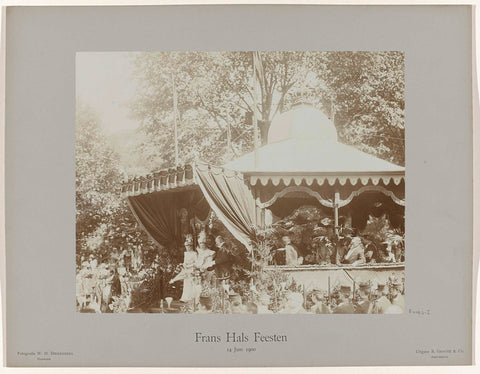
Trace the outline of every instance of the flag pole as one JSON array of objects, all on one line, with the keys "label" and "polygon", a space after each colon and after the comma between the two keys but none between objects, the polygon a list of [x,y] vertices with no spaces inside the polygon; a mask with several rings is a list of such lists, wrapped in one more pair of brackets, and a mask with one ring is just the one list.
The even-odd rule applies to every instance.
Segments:
[{"label": "flag pole", "polygon": [[255,52],[252,52],[253,75],[253,116],[254,138],[253,144],[254,148],[254,167],[257,168],[258,164],[258,138],[259,134],[258,134],[257,109],[257,90],[256,88],[257,76],[255,60]]},{"label": "flag pole", "polygon": [[175,155],[175,166],[177,167],[179,166],[178,145],[178,141],[177,110],[177,96],[176,92],[174,76],[172,72],[172,78],[173,94],[174,124],[174,135]]}]

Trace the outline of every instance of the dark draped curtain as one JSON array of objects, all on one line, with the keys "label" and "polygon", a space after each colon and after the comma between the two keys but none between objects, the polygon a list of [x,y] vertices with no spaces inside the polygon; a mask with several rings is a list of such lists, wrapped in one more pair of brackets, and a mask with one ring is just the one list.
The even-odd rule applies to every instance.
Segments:
[{"label": "dark draped curtain", "polygon": [[392,227],[404,231],[404,224],[405,222],[404,217],[405,207],[396,204],[390,197],[378,192],[366,192],[354,198],[348,206],[351,210],[352,214],[352,226],[362,230],[366,227],[367,222],[370,215],[374,217],[380,217],[385,214],[390,222]]},{"label": "dark draped curtain", "polygon": [[203,221],[207,218],[210,210],[209,206],[200,189],[196,189],[186,190],[178,192],[158,192],[128,197],[130,206],[137,220],[143,227],[148,234],[159,244],[170,250],[181,247],[183,242],[180,222],[179,211],[183,208],[187,209],[190,218],[196,217]]},{"label": "dark draped curtain", "polygon": [[303,198],[279,198],[270,206],[268,208],[275,216],[281,219],[285,218],[289,216],[295,212],[295,210],[303,206],[309,206],[316,207],[322,210],[328,211],[332,217],[333,215],[332,208],[327,208],[320,204],[316,198],[311,197],[307,197]]},{"label": "dark draped curtain", "polygon": [[232,235],[249,249],[251,239],[255,236],[256,214],[255,201],[252,193],[244,182],[242,175],[236,172],[203,164],[194,166],[195,178],[211,208]]}]

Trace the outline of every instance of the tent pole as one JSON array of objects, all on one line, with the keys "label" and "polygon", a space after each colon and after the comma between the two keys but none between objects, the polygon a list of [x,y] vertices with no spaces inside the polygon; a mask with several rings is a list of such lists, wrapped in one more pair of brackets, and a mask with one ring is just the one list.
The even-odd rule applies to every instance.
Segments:
[{"label": "tent pole", "polygon": [[330,302],[330,276],[328,276],[328,299]]},{"label": "tent pole", "polygon": [[339,194],[340,193],[336,191],[334,194],[334,218],[335,232],[338,236],[339,232],[338,210],[338,206],[340,198]]},{"label": "tent pole", "polygon": [[250,186],[253,198],[253,206],[254,218],[254,222],[255,226],[258,226],[258,210],[256,202],[257,197],[257,193],[256,186]]},{"label": "tent pole", "polygon": [[222,313],[225,314],[225,284],[225,280],[223,280],[221,281],[221,285],[222,299],[221,297],[222,305]]},{"label": "tent pole", "polygon": [[175,80],[172,72],[171,78],[172,78],[173,95],[173,99],[174,121],[174,136],[175,158],[175,166],[178,167],[179,165],[178,141],[178,136],[177,115],[177,96],[175,84]]},{"label": "tent pole", "polygon": [[356,283],[355,285],[355,280],[353,280],[353,288],[352,299],[352,303],[355,299],[355,289]]}]

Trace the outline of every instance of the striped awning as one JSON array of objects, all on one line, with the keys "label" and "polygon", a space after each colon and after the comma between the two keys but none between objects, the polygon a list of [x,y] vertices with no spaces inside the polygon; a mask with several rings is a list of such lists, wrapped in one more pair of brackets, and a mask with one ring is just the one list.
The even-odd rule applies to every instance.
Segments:
[{"label": "striped awning", "polygon": [[[353,185],[363,186],[370,185],[376,186],[380,183],[387,184],[391,182],[398,185],[404,181],[405,177],[404,172],[376,173],[295,173],[264,173],[246,172],[244,176],[246,182],[252,186],[259,184],[266,186],[270,183],[277,187],[280,184],[287,186],[306,184],[309,185],[315,184],[322,185],[326,184],[332,186],[337,183],[343,186],[348,182]],[[122,184],[122,192],[123,196],[135,196],[154,192],[181,189],[187,187],[196,185],[195,177],[192,164],[187,164],[182,166],[160,170],[146,175],[133,178]]]},{"label": "striped awning", "polygon": [[192,164],[187,164],[174,168],[170,168],[158,171],[139,177],[132,178],[122,185],[122,194],[125,196],[135,196],[160,191],[174,190],[175,189],[188,187],[196,184]]}]

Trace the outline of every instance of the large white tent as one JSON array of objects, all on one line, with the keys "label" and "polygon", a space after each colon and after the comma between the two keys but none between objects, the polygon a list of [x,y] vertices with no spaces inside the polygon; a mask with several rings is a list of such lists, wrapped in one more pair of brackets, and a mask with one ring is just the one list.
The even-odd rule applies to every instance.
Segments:
[{"label": "large white tent", "polygon": [[239,171],[251,178],[250,183],[255,184],[259,179],[264,186],[269,180],[276,184],[281,180],[287,185],[293,178],[298,185],[303,178],[309,185],[315,180],[322,184],[326,178],[332,184],[337,178],[341,183],[348,178],[354,185],[358,179],[368,182],[369,177],[376,185],[381,178],[385,184],[392,180],[397,184],[402,180],[405,172],[404,168],[361,151],[354,147],[339,142],[334,124],[319,110],[311,106],[302,104],[281,115],[272,122],[269,129],[267,143],[257,150],[240,157],[224,165],[225,168]]},{"label": "large white tent", "polygon": [[[178,224],[169,222],[175,217],[174,211],[185,207],[191,215],[205,216],[208,205],[242,243],[247,243],[254,227],[263,226],[271,222],[269,213],[284,211],[306,202],[332,209],[332,218],[338,227],[339,210],[348,205],[350,210],[360,212],[357,222],[364,222],[373,206],[366,206],[365,201],[369,200],[368,204],[384,205],[382,209],[395,210],[397,226],[403,222],[405,168],[386,161],[339,142],[335,125],[319,110],[309,105],[301,104],[275,118],[270,125],[267,143],[255,151],[242,156],[220,167],[199,163],[156,172],[130,181],[123,187],[135,213],[151,236],[167,242],[180,241]],[[169,211],[169,217],[164,216]]]}]

